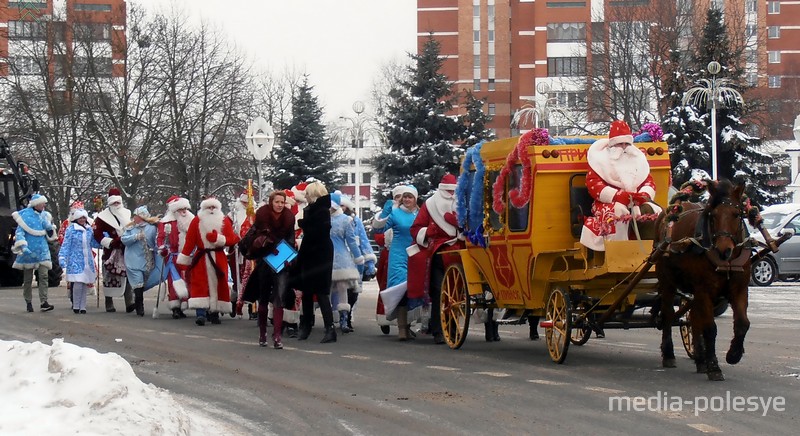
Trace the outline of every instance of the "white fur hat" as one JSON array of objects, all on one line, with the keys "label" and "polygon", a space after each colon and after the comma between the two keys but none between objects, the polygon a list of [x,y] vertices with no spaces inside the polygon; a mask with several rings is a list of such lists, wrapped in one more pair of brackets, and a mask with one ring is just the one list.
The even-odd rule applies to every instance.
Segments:
[{"label": "white fur hat", "polygon": [[167,202],[168,211],[173,213],[181,209],[190,209],[190,203],[188,199],[182,197],[176,196],[171,196]]},{"label": "white fur hat", "polygon": [[34,193],[31,198],[31,199],[28,204],[29,207],[32,207],[43,204],[46,204],[48,201],[46,197],[40,194],[36,193]]},{"label": "white fur hat", "polygon": [[72,222],[76,221],[81,218],[86,218],[88,221],[88,214],[86,210],[82,209],[75,209],[70,215],[70,221]]},{"label": "white fur hat", "polygon": [[209,197],[202,201],[200,205],[201,210],[202,209],[206,209],[214,207],[214,208],[221,209],[222,206],[220,201],[215,197]]}]

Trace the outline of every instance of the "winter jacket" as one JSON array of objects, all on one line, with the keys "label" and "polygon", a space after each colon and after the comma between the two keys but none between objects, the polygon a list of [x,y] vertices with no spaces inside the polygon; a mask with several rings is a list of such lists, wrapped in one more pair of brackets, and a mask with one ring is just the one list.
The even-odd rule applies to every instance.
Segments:
[{"label": "winter jacket", "polygon": [[127,270],[136,270],[149,272],[154,266],[154,249],[156,246],[157,229],[155,225],[148,224],[142,225],[134,225],[127,227],[120,239],[125,246],[125,252],[124,256],[125,264]]},{"label": "winter jacket", "polygon": [[333,245],[330,238],[331,222],[330,210],[331,204],[330,194],[318,199],[313,203],[304,208],[303,217],[298,223],[303,232],[303,237],[298,253],[296,269],[298,276],[296,280],[297,288],[306,293],[325,295],[329,295],[331,285],[333,261]]},{"label": "winter jacket", "polygon": [[94,283],[97,274],[94,259],[92,252],[92,248],[100,249],[101,247],[94,238],[90,227],[84,227],[76,223],[71,223],[66,227],[62,244],[58,254],[59,265],[65,270],[67,282]]},{"label": "winter jacket", "polygon": [[42,265],[51,270],[52,265],[48,241],[54,241],[58,237],[55,226],[52,222],[52,217],[48,211],[38,212],[32,207],[28,207],[20,211],[15,211],[12,215],[17,225],[15,236],[15,242],[12,248],[12,252],[17,255],[12,267],[16,269],[35,269]]},{"label": "winter jacket", "polygon": [[364,261],[364,257],[357,242],[355,234],[355,229],[352,218],[346,215],[339,209],[331,215],[331,225],[330,238],[333,245],[334,255],[333,260],[332,279],[334,282],[339,281],[357,281],[361,276],[356,265],[363,265]]}]

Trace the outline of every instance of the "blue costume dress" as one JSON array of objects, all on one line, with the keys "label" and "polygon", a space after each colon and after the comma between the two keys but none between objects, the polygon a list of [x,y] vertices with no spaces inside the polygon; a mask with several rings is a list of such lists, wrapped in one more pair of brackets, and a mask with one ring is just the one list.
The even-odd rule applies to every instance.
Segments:
[{"label": "blue costume dress", "polygon": [[331,294],[337,294],[337,311],[349,311],[350,307],[347,301],[347,289],[356,287],[360,275],[357,265],[364,265],[364,257],[356,241],[355,230],[352,218],[342,213],[341,208],[331,214],[331,230],[330,235],[334,250]]},{"label": "blue costume dress", "polygon": [[121,238],[121,242],[126,246],[124,258],[127,273],[128,281],[133,289],[140,288],[144,288],[146,281],[150,275],[156,268],[156,257],[154,251],[156,244],[157,229],[155,225],[147,223],[147,224],[128,226]]},{"label": "blue costume dress", "polygon": [[84,227],[76,223],[71,223],[67,228],[65,234],[58,256],[60,265],[64,268],[67,282],[90,283],[94,283],[97,277],[97,273],[94,258],[92,253],[92,249],[98,249],[102,247],[93,237],[92,232],[90,227]]},{"label": "blue costume dress", "polygon": [[408,255],[405,249],[414,243],[414,241],[410,233],[410,229],[418,213],[418,208],[413,211],[409,211],[403,206],[393,208],[391,212],[385,221],[379,220],[374,221],[373,226],[377,232],[382,233],[392,228],[393,233],[393,237],[389,253],[387,288],[400,284],[407,281],[407,271]]}]

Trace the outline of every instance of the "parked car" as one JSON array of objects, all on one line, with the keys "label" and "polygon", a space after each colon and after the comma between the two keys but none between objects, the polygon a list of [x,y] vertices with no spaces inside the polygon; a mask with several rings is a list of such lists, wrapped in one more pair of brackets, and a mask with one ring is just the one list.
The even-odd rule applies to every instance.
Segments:
[{"label": "parked car", "polygon": [[[757,286],[767,286],[777,279],[788,281],[795,281],[800,279],[800,204],[793,203],[769,206],[760,213],[764,221],[764,226],[772,236],[776,238],[781,234],[790,230],[794,235],[781,245],[778,253],[770,253],[752,264],[752,283]],[[752,236],[763,243],[763,238],[760,233],[751,229]]]}]

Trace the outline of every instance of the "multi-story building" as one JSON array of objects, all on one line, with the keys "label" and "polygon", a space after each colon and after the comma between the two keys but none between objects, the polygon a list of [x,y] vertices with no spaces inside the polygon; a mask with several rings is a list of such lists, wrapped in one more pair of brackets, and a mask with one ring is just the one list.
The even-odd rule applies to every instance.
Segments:
[{"label": "multi-story building", "polygon": [[0,0],[0,76],[41,76],[46,69],[48,78],[56,84],[66,77],[83,75],[91,63],[92,74],[98,77],[122,77],[125,73],[126,4],[124,0]]},{"label": "multi-story building", "polygon": [[589,131],[613,117],[624,117],[641,122],[658,120],[664,107],[659,107],[663,91],[651,84],[668,76],[669,49],[687,50],[690,38],[698,38],[708,6],[723,10],[731,38],[745,53],[742,67],[747,79],[759,89],[749,94],[766,102],[763,111],[752,119],[763,127],[758,133],[764,136],[790,137],[794,112],[785,110],[790,101],[797,102],[798,82],[800,75],[800,3],[793,1],[729,0],[418,0],[418,39],[420,48],[430,35],[441,43],[441,55],[444,60],[443,71],[458,89],[471,89],[478,97],[487,99],[486,111],[495,118],[489,126],[502,138],[518,132],[512,125],[512,118],[523,108],[535,108],[526,112],[531,118],[514,125],[520,129],[529,129],[535,125],[546,126],[558,133],[580,133]]}]

